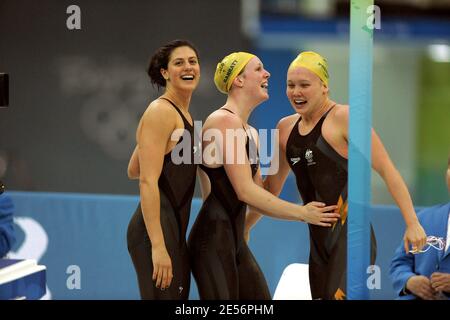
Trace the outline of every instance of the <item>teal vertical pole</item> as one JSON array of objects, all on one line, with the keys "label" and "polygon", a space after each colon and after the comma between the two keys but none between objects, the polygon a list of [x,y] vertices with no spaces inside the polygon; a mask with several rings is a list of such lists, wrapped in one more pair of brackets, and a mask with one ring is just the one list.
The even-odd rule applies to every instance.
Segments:
[{"label": "teal vertical pole", "polygon": [[349,140],[349,166],[348,207],[347,294],[347,299],[369,299],[369,290],[367,286],[367,269],[370,263],[370,222],[371,178],[371,120],[372,98],[372,67],[373,31],[369,19],[373,12],[367,13],[368,8],[373,5],[373,0],[352,0],[350,16],[350,48],[349,71],[349,103],[350,107]]}]

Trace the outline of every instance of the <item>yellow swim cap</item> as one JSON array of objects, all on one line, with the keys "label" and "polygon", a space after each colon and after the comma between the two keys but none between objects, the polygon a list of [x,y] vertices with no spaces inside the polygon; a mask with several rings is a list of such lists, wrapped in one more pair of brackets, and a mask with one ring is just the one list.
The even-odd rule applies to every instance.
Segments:
[{"label": "yellow swim cap", "polygon": [[311,71],[317,75],[324,83],[324,84],[328,86],[328,81],[329,77],[328,70],[328,65],[326,59],[317,53],[311,51],[307,51],[301,53],[294,59],[290,65],[288,70],[299,67],[303,67]]},{"label": "yellow swim cap", "polygon": [[220,92],[227,94],[231,87],[233,81],[239,73],[243,70],[246,65],[255,55],[249,53],[243,52],[235,52],[228,55],[221,60],[217,65],[214,77],[214,81],[216,86]]}]

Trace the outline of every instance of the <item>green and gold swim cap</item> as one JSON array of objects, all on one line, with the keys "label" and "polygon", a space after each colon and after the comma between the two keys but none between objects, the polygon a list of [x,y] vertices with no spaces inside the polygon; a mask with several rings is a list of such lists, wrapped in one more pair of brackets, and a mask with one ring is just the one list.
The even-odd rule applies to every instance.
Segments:
[{"label": "green and gold swim cap", "polygon": [[228,93],[234,80],[237,76],[244,68],[246,65],[255,55],[245,52],[235,52],[228,55],[221,60],[217,65],[214,77],[214,82],[219,91],[226,94]]},{"label": "green and gold swim cap", "polygon": [[326,59],[317,53],[311,51],[307,51],[301,53],[294,59],[290,65],[288,70],[299,67],[303,67],[311,71],[317,75],[324,83],[324,84],[328,86],[329,75],[328,72],[328,65]]}]

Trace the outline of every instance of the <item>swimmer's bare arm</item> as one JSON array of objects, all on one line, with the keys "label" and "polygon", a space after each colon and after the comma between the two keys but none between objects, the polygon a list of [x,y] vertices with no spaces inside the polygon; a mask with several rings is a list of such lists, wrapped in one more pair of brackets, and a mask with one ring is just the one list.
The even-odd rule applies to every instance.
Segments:
[{"label": "swimmer's bare arm", "polygon": [[132,180],[137,179],[139,179],[139,165],[138,150],[138,146],[136,146],[133,152],[128,165],[127,174],[128,174],[128,178]]},{"label": "swimmer's bare arm", "polygon": [[[261,211],[254,207],[250,205],[248,205],[248,209],[246,215],[245,223],[244,228],[244,237],[247,243],[249,240],[249,236],[251,228],[262,218],[263,214]],[[261,169],[259,167],[257,172],[253,178],[254,183],[260,187],[264,189],[264,185],[261,173]]]},{"label": "swimmer's bare arm", "polygon": [[[290,125],[293,119],[287,119],[290,117],[286,117],[279,122],[276,128],[275,140],[278,141],[278,154],[275,154],[271,162],[271,166],[269,170],[269,175],[267,175],[263,183],[263,187],[272,194],[278,197],[282,190],[290,169],[285,156],[286,144],[289,133]],[[248,233],[253,226],[258,222],[261,217],[261,213],[251,206],[247,215],[245,227],[245,232]],[[258,173],[255,178],[262,181],[260,173]]]},{"label": "swimmer's bare arm", "polygon": [[403,238],[405,246],[405,251],[408,252],[410,245],[418,250],[420,250],[426,243],[426,234],[417,217],[409,192],[405,183],[398,171],[393,164],[381,141],[375,131],[372,129],[372,166],[384,180],[387,186],[389,191],[400,208],[404,220],[406,224],[406,230]]},{"label": "swimmer's bare arm", "polygon": [[209,177],[207,175],[199,166],[197,169],[197,176],[199,180],[200,184],[201,193],[202,197],[202,200],[205,201],[208,196],[209,196],[211,188]]},{"label": "swimmer's bare arm", "polygon": [[270,170],[269,171],[273,174],[269,174],[264,181],[264,188],[278,197],[282,190],[290,170],[290,168],[286,158],[286,146],[289,135],[292,128],[292,122],[296,122],[296,117],[289,116],[284,118],[280,120],[276,128],[277,132],[276,139],[277,137],[279,142],[278,155],[272,161]]},{"label": "swimmer's bare arm", "polygon": [[[248,159],[246,156],[242,162],[238,164],[236,155],[239,154],[237,150],[245,150],[245,138],[232,137],[227,139],[226,134],[226,129],[239,130],[241,127],[240,119],[233,115],[226,115],[221,117],[217,117],[214,126],[220,130],[224,138],[224,143],[218,147],[224,156],[224,168],[236,194],[240,200],[256,208],[262,213],[269,215],[276,218],[291,220],[304,221],[322,226],[331,226],[331,223],[335,222],[339,214],[329,212],[335,210],[336,206],[325,207],[323,203],[316,202],[306,206],[300,206],[280,199],[275,196],[254,183]],[[226,152],[225,145],[227,145],[235,152]]]},{"label": "swimmer's bare arm", "polygon": [[166,247],[160,221],[160,195],[158,185],[158,181],[162,171],[164,156],[172,133],[176,127],[176,117],[173,110],[163,104],[159,101],[154,101],[146,111],[143,116],[137,134],[138,155],[139,171],[140,171],[139,180],[141,204],[145,225],[151,242],[152,249],[153,273],[153,280],[156,280],[156,287],[166,288],[170,285],[173,275],[171,258],[168,253]]},{"label": "swimmer's bare arm", "polygon": [[[244,231],[244,235],[247,242],[249,241],[249,233],[251,228],[259,221],[263,214],[259,212],[259,210],[249,205],[248,210],[246,214],[246,217]],[[253,181],[259,186],[263,188],[264,186],[260,167],[258,167],[258,171],[257,172],[253,178]],[[252,126],[251,128],[253,136],[254,138],[255,136],[258,152],[260,152],[260,145],[258,133]]]},{"label": "swimmer's bare arm", "polygon": [[[407,187],[404,181],[392,162],[383,144],[373,128],[371,135],[372,151],[372,167],[381,177],[384,181],[390,193],[399,207],[406,225],[406,230],[404,236],[405,251],[408,252],[411,245],[419,250],[426,244],[426,233],[419,222]],[[339,127],[339,131],[343,134],[346,141],[348,141],[348,128],[349,110],[347,105],[335,112],[334,124]]]}]

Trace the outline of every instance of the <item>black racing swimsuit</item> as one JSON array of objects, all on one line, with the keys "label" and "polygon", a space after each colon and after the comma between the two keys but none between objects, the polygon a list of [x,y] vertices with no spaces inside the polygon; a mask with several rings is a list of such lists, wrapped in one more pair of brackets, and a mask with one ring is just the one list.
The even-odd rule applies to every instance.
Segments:
[{"label": "black racing swimsuit", "polygon": [[[160,220],[166,247],[172,262],[173,274],[173,279],[169,288],[163,291],[155,286],[156,282],[152,280],[153,266],[151,244],[144,222],[140,202],[129,224],[127,236],[128,249],[136,270],[140,292],[142,299],[188,299],[190,284],[190,269],[186,241],[186,232],[189,220],[192,199],[194,192],[196,176],[196,166],[194,162],[194,128],[184,116],[177,106],[169,100],[165,99],[170,102],[183,119],[185,131],[173,150],[185,139],[190,139],[190,161],[186,163],[175,164],[171,157],[172,151],[165,155],[162,170],[158,183],[160,195]],[[183,157],[183,148],[178,154]]]},{"label": "black racing swimsuit", "polygon": [[[247,204],[239,200],[235,192],[223,166],[216,168],[210,168],[200,165],[208,176],[211,183],[211,192],[203,204],[189,236],[188,244],[191,264],[194,277],[196,281],[201,299],[227,299],[238,300],[271,299],[270,294],[265,278],[254,257],[250,251],[244,239],[244,227]],[[252,176],[257,173],[259,165],[256,161],[250,161]],[[251,137],[247,136],[246,150],[249,157],[249,142],[255,143]],[[229,109],[221,108],[232,113]]]},{"label": "black racing swimsuit", "polygon": [[[288,138],[286,149],[286,157],[290,167],[296,176],[296,183],[304,204],[314,201],[324,202],[327,206],[332,205],[338,205],[341,217],[333,227],[323,227],[309,224],[310,236],[310,247],[309,270],[312,299],[346,299],[346,291],[347,247],[347,211],[348,207],[347,198],[347,159],[338,154],[327,142],[322,135],[322,124],[331,109],[326,112],[312,130],[307,135],[300,135],[299,130],[301,123],[301,117],[296,122]],[[374,233],[371,226],[371,264],[375,262],[376,243]]]}]

